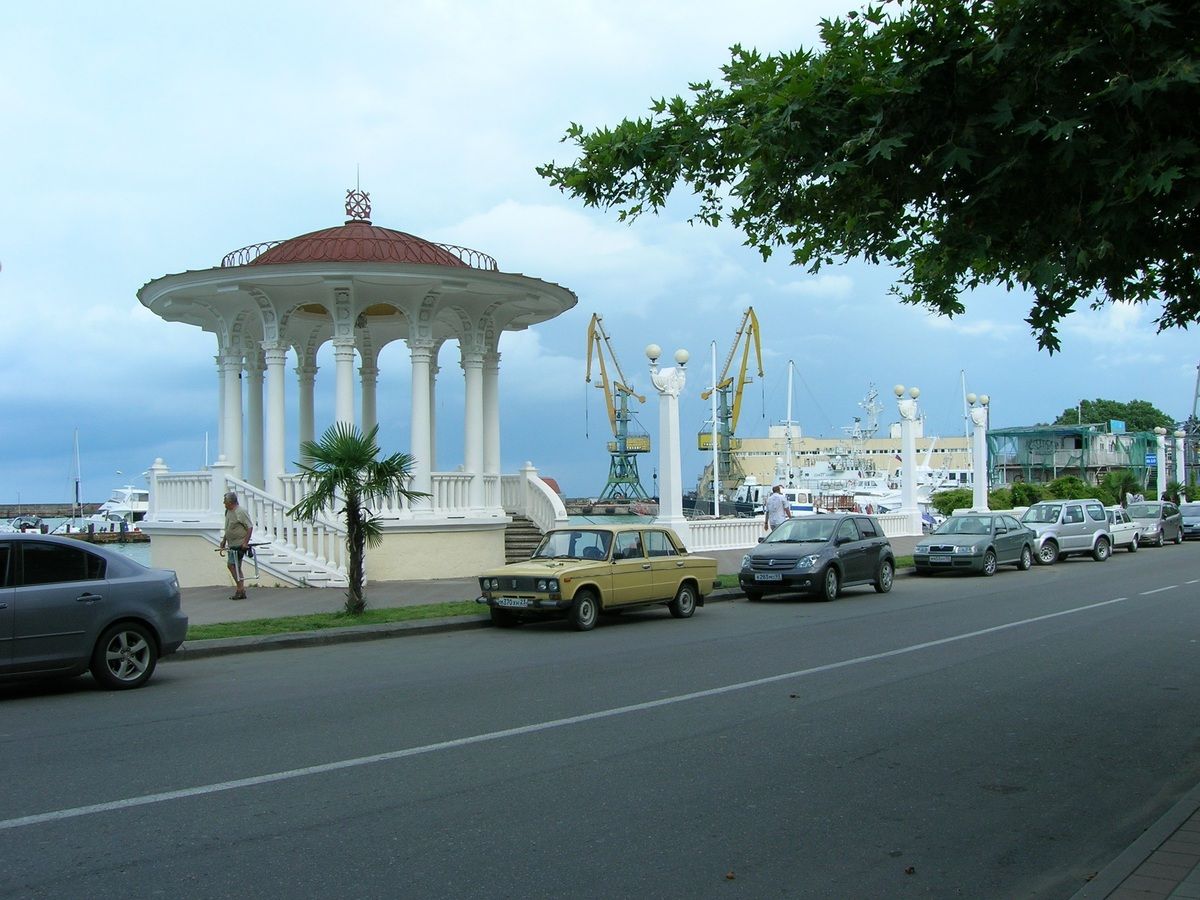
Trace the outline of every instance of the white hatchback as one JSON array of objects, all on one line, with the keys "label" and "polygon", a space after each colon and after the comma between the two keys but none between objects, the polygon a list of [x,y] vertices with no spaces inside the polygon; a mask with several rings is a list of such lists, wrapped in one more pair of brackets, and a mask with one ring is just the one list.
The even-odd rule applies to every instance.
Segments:
[{"label": "white hatchback", "polygon": [[1106,512],[1113,549],[1124,548],[1131,552],[1136,552],[1139,548],[1140,534],[1141,528],[1137,523],[1133,522],[1124,508],[1118,506],[1106,508]]}]

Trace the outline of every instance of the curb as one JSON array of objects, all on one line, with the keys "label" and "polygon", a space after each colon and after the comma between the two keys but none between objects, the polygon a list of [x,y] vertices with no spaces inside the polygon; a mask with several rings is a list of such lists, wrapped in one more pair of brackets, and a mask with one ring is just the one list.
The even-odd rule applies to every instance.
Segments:
[{"label": "curb", "polygon": [[[175,653],[161,658],[160,662],[180,662],[226,655],[354,642],[471,630],[492,627],[490,615],[473,616],[467,615],[424,620],[336,628],[319,631],[297,632],[269,635],[186,641]],[[723,588],[705,596],[705,603],[744,599],[739,588]]]}]

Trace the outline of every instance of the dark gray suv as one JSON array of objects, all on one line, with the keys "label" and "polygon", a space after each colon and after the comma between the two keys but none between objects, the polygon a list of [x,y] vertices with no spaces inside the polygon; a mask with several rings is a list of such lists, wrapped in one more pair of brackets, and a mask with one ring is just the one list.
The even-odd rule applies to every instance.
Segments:
[{"label": "dark gray suv", "polygon": [[860,514],[816,514],[794,516],[780,524],[743,558],[739,579],[740,588],[749,600],[758,601],[767,593],[809,593],[827,601],[834,600],[845,587],[870,583],[879,594],[891,591],[896,564],[890,543],[873,517]]}]

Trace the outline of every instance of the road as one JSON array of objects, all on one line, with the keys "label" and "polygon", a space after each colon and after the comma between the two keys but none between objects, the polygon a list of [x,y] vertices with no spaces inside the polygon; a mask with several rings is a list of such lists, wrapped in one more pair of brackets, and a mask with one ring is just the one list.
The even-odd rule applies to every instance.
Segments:
[{"label": "road", "polygon": [[0,688],[0,897],[158,896],[217,897],[1069,897],[1200,779],[1200,545],[1183,545],[982,578],[900,578],[889,596],[854,588],[833,604],[793,600],[713,603],[683,622],[656,610],[607,620],[585,635],[551,624],[167,663],[146,689],[122,694],[100,692],[89,682]]}]

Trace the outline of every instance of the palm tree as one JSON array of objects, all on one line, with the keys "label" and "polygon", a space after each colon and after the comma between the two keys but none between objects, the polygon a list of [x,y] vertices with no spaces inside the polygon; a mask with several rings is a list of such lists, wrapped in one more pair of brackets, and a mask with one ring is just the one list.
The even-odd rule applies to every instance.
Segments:
[{"label": "palm tree", "polygon": [[376,441],[377,425],[365,436],[352,424],[337,421],[316,441],[302,442],[300,452],[306,461],[295,463],[309,480],[307,496],[291,509],[291,514],[310,522],[336,502],[342,501],[347,533],[349,587],[344,608],[350,615],[360,615],[366,607],[363,591],[365,546],[378,546],[383,537],[375,515],[364,505],[394,493],[409,502],[430,495],[410,489],[414,459],[408,454],[396,453],[382,460],[377,459],[380,451]]}]

